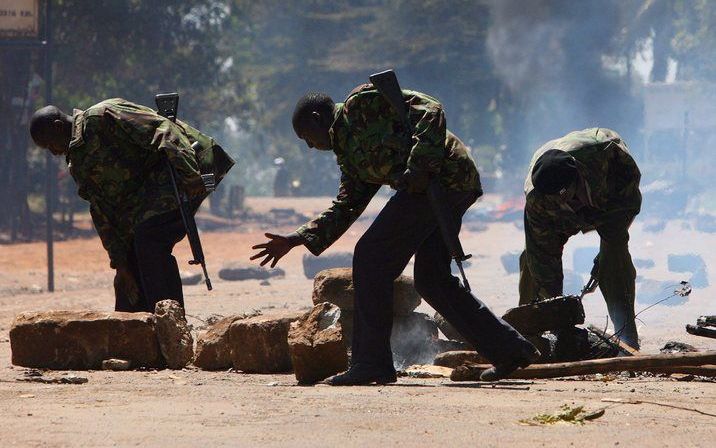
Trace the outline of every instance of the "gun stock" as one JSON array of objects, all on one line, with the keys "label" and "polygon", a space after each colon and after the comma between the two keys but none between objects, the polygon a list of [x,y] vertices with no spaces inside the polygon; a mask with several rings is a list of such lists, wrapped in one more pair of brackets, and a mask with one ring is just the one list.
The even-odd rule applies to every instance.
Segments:
[{"label": "gun stock", "polygon": [[[188,195],[179,188],[177,171],[166,156],[165,160],[169,173],[174,193],[190,246],[193,259],[189,261],[189,265],[201,265],[207,288],[210,292],[213,288],[208,273],[202,246],[194,216],[191,212],[191,205]],[[158,110],[158,114],[175,122],[177,115],[179,98],[177,93],[168,93],[155,95],[155,100]]]},{"label": "gun stock", "polygon": [[[456,224],[449,207],[445,191],[437,178],[432,178],[427,189],[428,200],[435,216],[443,239],[460,271],[465,289],[470,292],[470,286],[467,280],[462,263],[472,256],[464,252],[458,236],[459,228]],[[374,87],[381,93],[398,115],[403,123],[406,130],[411,128],[408,114],[409,110],[403,99],[402,93],[396,75],[392,69],[371,75],[369,78]]]}]

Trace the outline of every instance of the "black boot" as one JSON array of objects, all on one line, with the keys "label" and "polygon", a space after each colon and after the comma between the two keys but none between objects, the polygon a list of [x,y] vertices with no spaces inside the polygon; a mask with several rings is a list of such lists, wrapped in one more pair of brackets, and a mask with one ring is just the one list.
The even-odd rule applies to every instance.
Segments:
[{"label": "black boot", "polygon": [[482,372],[480,376],[480,381],[496,381],[507,377],[517,369],[526,367],[538,360],[541,354],[532,344],[528,343],[518,353],[515,357],[508,361],[496,364]]},{"label": "black boot", "polygon": [[360,363],[350,367],[348,371],[329,377],[322,382],[334,386],[343,386],[368,385],[373,383],[382,384],[395,383],[397,380],[396,372],[392,367],[388,368],[381,367]]}]

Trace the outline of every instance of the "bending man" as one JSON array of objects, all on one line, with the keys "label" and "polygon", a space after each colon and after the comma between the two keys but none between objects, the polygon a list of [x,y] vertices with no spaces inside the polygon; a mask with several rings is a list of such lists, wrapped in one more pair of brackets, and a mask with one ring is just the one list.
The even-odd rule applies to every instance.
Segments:
[{"label": "bending man", "polygon": [[477,168],[464,144],[447,129],[442,105],[435,99],[423,93],[403,90],[403,98],[410,108],[409,117],[413,130],[408,134],[384,97],[369,83],[353,90],[344,103],[335,104],[326,94],[308,94],[298,101],[292,119],[295,132],[311,148],[334,151],[341,174],[341,181],[337,197],[332,206],[315,219],[288,235],[265,234],[270,240],[253,248],[262,250],[251,259],[264,257],[261,265],[271,262],[273,267],[293,247],[303,245],[318,256],[342,235],[361,214],[382,185],[401,186],[356,245],[353,260],[353,282],[355,290],[355,306],[351,369],[326,380],[331,385],[350,385],[396,382],[390,343],[392,320],[393,282],[403,271],[411,257],[415,255],[414,279],[417,291],[483,355],[495,365],[483,377],[492,381],[531,363],[540,353],[514,329],[496,316],[481,302],[461,286],[450,270],[451,258],[425,194],[430,177],[438,177],[445,188],[455,220],[460,222],[463,215],[482,193]]},{"label": "bending man", "polygon": [[606,302],[611,320],[621,339],[635,348],[639,347],[634,310],[636,273],[628,248],[629,234],[628,230],[641,205],[639,186],[641,174],[625,143],[616,132],[601,127],[574,132],[545,144],[534,154],[525,184],[526,203],[524,216],[526,247],[520,258],[520,281],[519,286],[520,304],[528,303],[536,298],[547,298],[561,295],[563,291],[562,252],[568,238],[579,232],[597,231],[601,239],[598,260],[598,282]]},{"label": "bending man", "polygon": [[[179,176],[179,185],[189,196],[195,211],[207,194],[201,179],[201,172],[214,172],[218,183],[234,163],[212,139],[179,120],[175,123],[161,116],[151,109],[119,98],[103,101],[85,110],[74,110],[72,117],[54,106],[47,106],[34,113],[29,130],[35,143],[58,156],[65,156],[70,173],[77,183],[79,196],[88,201],[94,225],[109,256],[111,266],[115,271],[115,311],[142,311],[153,312],[156,302],[165,299],[175,299],[183,305],[183,293],[176,259],[172,255],[173,246],[185,236],[185,229],[178,208],[166,163],[167,157]],[[191,147],[194,142],[200,143],[197,152]]]}]

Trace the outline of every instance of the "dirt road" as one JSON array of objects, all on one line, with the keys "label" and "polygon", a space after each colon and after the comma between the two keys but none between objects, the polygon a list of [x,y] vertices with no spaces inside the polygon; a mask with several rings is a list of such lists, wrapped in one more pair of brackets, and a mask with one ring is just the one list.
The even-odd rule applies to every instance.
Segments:
[{"label": "dirt road", "polygon": [[[111,273],[98,238],[57,243],[57,293],[44,293],[44,245],[39,243],[0,247],[0,445],[4,447],[47,446],[377,446],[465,446],[479,444],[483,446],[712,446],[716,437],[716,418],[689,411],[648,404],[632,405],[601,402],[604,397],[651,401],[696,409],[716,415],[716,384],[701,381],[679,382],[672,378],[626,378],[606,376],[601,380],[581,381],[571,380],[509,381],[495,387],[471,383],[452,383],[448,380],[400,378],[398,385],[379,387],[333,388],[326,386],[298,387],[292,375],[249,375],[227,372],[203,372],[199,370],[130,372],[73,372],[90,380],[84,385],[51,385],[17,382],[25,369],[11,366],[8,333],[13,318],[19,311],[59,309],[112,309]],[[287,274],[262,287],[258,281],[224,282],[214,275],[215,290],[209,295],[201,286],[186,287],[187,313],[195,326],[212,313],[225,315],[257,309],[279,308],[302,309],[310,306],[311,281],[303,276],[300,249],[281,260]],[[500,313],[516,303],[517,274],[507,274],[500,257],[521,248],[523,239],[519,228],[512,223],[492,223],[483,231],[463,231],[464,246],[476,256],[468,272],[470,282],[483,300]],[[667,286],[691,274],[669,272],[667,254],[699,254],[708,266],[716,266],[716,236],[689,230],[688,223],[672,222],[660,233],[648,233],[637,223],[632,233],[631,249],[635,258],[653,260],[653,266],[638,270],[642,280],[663,280],[664,298],[671,293]],[[658,305],[641,315],[640,333],[644,351],[654,353],[668,340],[686,341],[702,349],[716,349],[716,342],[687,335],[682,328],[701,314],[716,314],[713,298],[714,286],[698,288],[679,306]],[[224,262],[248,259],[251,245],[262,240],[263,226],[255,225],[235,231],[203,234],[210,271],[215,274]],[[607,407],[603,417],[582,425],[529,426],[519,422],[541,413],[554,413],[561,405],[582,406],[590,410]],[[329,198],[281,201],[252,198],[250,204],[256,210],[288,206],[310,215],[330,202]],[[604,326],[606,309],[597,293],[586,301],[588,322]],[[592,234],[571,241],[565,253],[565,267],[571,269],[574,250],[598,245]],[[369,220],[357,223],[331,251],[350,250]],[[188,247],[182,242],[176,253],[180,260],[187,260]],[[424,303],[419,310],[430,311]],[[648,305],[639,302],[637,310]]]}]

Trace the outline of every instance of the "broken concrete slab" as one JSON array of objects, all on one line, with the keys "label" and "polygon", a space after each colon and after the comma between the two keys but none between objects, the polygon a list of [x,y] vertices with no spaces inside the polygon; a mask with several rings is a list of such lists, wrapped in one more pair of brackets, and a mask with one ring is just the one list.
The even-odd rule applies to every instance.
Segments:
[{"label": "broken concrete slab", "polygon": [[206,331],[200,333],[197,337],[197,342],[193,364],[197,367],[206,370],[225,370],[232,367],[231,350],[231,346],[229,342],[229,327],[233,322],[255,315],[240,314],[221,318],[217,320],[211,319],[212,315],[207,321],[212,320]]},{"label": "broken concrete slab", "polygon": [[299,384],[313,384],[339,372],[346,370],[348,366],[348,358],[346,342],[343,337],[342,328],[339,320],[341,311],[336,305],[325,302],[314,306],[312,310],[291,323],[288,334],[288,344],[294,373]]},{"label": "broken concrete slab", "polygon": [[100,369],[103,360],[111,358],[130,360],[134,367],[161,367],[164,363],[155,329],[155,315],[148,313],[134,313],[87,311],[46,311],[21,313],[15,318],[10,331],[10,339],[13,364],[26,367],[79,370],[92,369]]},{"label": "broken concrete slab", "polygon": [[685,273],[683,272],[694,273],[705,267],[705,262],[701,256],[696,254],[669,254],[667,260],[668,268],[670,272],[676,272]]},{"label": "broken concrete slab", "polygon": [[640,269],[649,269],[654,267],[655,266],[655,262],[651,259],[634,259],[633,262],[635,268]]},{"label": "broken concrete slab", "polygon": [[508,274],[512,274],[519,273],[519,259],[521,252],[513,252],[507,252],[501,255],[500,260],[503,267]]},{"label": "broken concrete slab", "polygon": [[268,314],[235,321],[229,325],[229,342],[231,346],[231,359],[234,368],[247,373],[278,373],[291,371],[291,361],[288,343],[288,332],[290,324],[298,319],[304,313],[287,311],[283,313]]},{"label": "broken concrete slab", "polygon": [[180,276],[182,285],[186,286],[195,285],[199,284],[202,281],[203,277],[202,273],[194,273],[187,271],[181,271]]},{"label": "broken concrete slab", "polygon": [[[324,302],[333,303],[344,311],[352,311],[354,307],[354,292],[351,268],[335,268],[322,271],[315,275],[312,300],[314,305]],[[394,296],[393,313],[397,316],[410,314],[421,303],[421,299],[414,287],[413,278],[402,275],[394,281]]]},{"label": "broken concrete slab", "polygon": [[337,253],[323,254],[319,257],[309,254],[305,254],[302,259],[304,274],[306,278],[313,279],[317,273],[327,269],[340,268],[351,268],[352,266],[353,252],[335,252]]},{"label": "broken concrete slab", "polygon": [[171,369],[181,369],[191,362],[194,356],[193,345],[193,338],[186,320],[183,307],[177,301],[168,299],[157,302],[155,308],[156,332],[162,354],[166,362],[167,367]]},{"label": "broken concrete slab", "polygon": [[260,266],[239,262],[231,262],[225,264],[219,272],[219,278],[228,281],[259,280],[265,280],[271,278],[271,277],[284,276],[285,272],[279,268],[268,269]]}]

